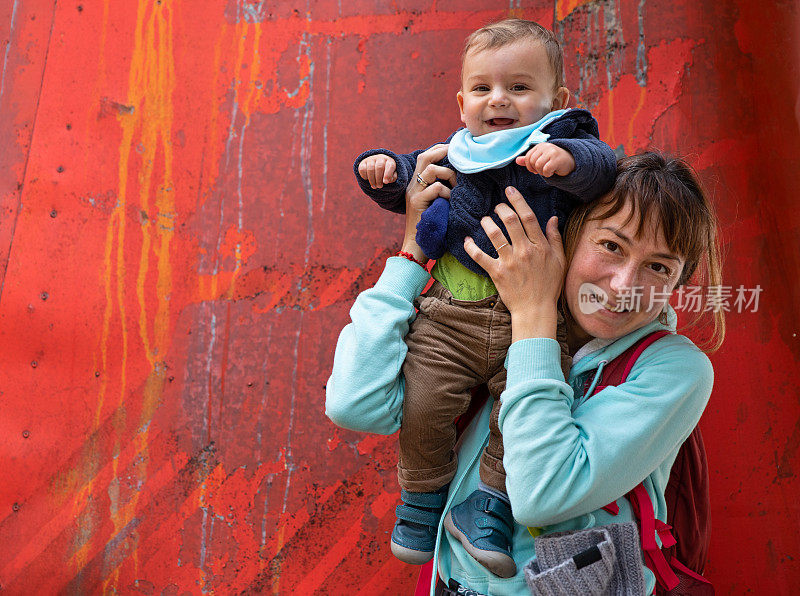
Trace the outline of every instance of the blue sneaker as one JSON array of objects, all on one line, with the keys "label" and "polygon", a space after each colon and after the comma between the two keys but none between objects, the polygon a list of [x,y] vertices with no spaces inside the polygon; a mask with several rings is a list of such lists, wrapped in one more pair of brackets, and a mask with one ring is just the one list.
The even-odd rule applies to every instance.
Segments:
[{"label": "blue sneaker", "polygon": [[438,525],[446,502],[448,491],[448,485],[436,492],[424,493],[401,491],[401,498],[403,502],[396,508],[397,521],[394,527],[391,538],[391,550],[395,557],[409,564],[421,565],[432,559],[435,548]]},{"label": "blue sneaker", "polygon": [[482,490],[475,490],[465,501],[454,507],[445,516],[444,525],[450,534],[459,539],[462,545],[473,558],[495,575],[502,578],[511,578],[518,572],[512,556],[512,538],[514,523],[510,506],[502,500]]}]

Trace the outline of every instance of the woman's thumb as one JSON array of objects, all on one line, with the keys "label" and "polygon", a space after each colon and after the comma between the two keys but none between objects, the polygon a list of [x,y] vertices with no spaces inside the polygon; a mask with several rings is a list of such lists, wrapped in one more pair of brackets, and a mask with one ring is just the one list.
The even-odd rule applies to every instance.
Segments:
[{"label": "woman's thumb", "polygon": [[561,235],[558,229],[558,220],[557,216],[552,216],[548,221],[546,227],[546,233],[549,243],[553,246],[558,246],[563,248],[563,244]]}]

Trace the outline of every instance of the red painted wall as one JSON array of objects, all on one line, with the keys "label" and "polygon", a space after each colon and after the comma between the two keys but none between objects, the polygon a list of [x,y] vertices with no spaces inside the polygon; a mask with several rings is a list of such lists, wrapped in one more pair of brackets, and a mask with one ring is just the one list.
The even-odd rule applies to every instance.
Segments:
[{"label": "red painted wall", "polygon": [[387,547],[396,502],[395,439],[338,431],[323,416],[324,390],[336,337],[355,295],[375,280],[387,255],[398,248],[402,222],[361,197],[352,178],[351,161],[363,148],[386,146],[405,151],[441,140],[459,125],[455,101],[461,44],[468,31],[507,14],[532,18],[554,28],[564,41],[569,85],[579,103],[595,111],[604,139],[630,153],[654,146],[687,156],[700,171],[718,206],[727,252],[726,285],[762,288],[759,310],[730,313],[728,343],[714,356],[717,384],[703,422],[713,472],[714,534],[709,574],[722,593],[793,594],[800,579],[798,345],[800,289],[798,245],[800,22],[797,3],[665,1],[332,1],[306,2],[135,0],[8,0],[0,5],[0,168],[0,516],[0,584],[5,594],[147,593],[399,594],[412,589],[416,570],[393,560]]}]

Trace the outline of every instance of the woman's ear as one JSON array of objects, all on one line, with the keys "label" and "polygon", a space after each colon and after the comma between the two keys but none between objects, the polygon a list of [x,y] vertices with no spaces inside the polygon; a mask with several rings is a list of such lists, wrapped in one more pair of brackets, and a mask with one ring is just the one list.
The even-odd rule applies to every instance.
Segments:
[{"label": "woman's ear", "polygon": [[566,108],[570,98],[570,93],[567,87],[559,87],[553,100],[552,106],[552,110],[562,109]]}]

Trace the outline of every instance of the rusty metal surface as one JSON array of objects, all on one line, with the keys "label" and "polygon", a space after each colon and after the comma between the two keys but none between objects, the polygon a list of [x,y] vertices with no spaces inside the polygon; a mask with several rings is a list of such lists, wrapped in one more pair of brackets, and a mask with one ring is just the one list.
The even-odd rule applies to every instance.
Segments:
[{"label": "rusty metal surface", "polygon": [[398,491],[394,476],[395,440],[337,430],[323,416],[324,390],[335,340],[355,295],[375,280],[386,256],[399,245],[401,222],[361,197],[352,179],[351,160],[363,149],[382,145],[405,151],[443,139],[459,125],[456,107],[460,47],[467,32],[506,14],[531,18],[555,29],[564,41],[568,83],[579,103],[594,110],[606,141],[631,153],[653,146],[688,156],[713,192],[727,245],[726,284],[763,287],[759,312],[731,313],[727,345],[713,357],[718,381],[703,423],[713,473],[714,529],[709,575],[722,593],[792,593],[800,579],[797,479],[800,415],[797,372],[800,289],[798,242],[800,28],[797,3],[665,1],[513,1],[306,2],[135,0],[9,0],[0,6],[0,166],[0,462],[0,585],[6,594],[145,593],[400,594],[412,590],[416,570],[394,560],[386,547]]}]

